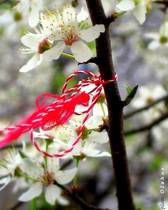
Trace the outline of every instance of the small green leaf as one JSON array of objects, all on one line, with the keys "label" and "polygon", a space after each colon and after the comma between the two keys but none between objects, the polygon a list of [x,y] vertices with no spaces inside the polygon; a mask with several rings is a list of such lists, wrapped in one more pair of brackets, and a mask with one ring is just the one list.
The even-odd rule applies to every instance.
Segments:
[{"label": "small green leaf", "polygon": [[138,85],[134,86],[136,87],[132,87],[128,86],[126,87],[127,93],[128,94],[125,100],[125,104],[127,105],[130,104],[136,93],[138,88]]}]

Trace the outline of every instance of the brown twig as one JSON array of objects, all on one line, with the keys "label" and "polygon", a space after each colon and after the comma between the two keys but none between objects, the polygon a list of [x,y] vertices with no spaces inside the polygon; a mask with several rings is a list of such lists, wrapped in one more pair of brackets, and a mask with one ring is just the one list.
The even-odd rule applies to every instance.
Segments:
[{"label": "brown twig", "polygon": [[79,65],[82,64],[86,64],[91,63],[98,64],[98,60],[97,57],[92,57],[94,58],[91,58],[87,61],[86,62],[78,63]]},{"label": "brown twig", "polygon": [[[108,129],[109,138],[112,154],[112,159],[115,177],[119,210],[135,210],[132,195],[130,180],[128,168],[127,158],[125,145],[124,141],[123,122],[123,103],[120,97],[117,82],[107,83],[104,87],[107,102],[109,117],[109,131]],[[109,29],[107,26],[104,34],[103,32],[96,41],[96,49],[97,53],[98,65],[101,76],[103,80],[110,80],[113,76],[115,72],[112,60],[111,47]],[[100,0],[86,0],[88,8],[93,24],[103,24],[106,22],[107,18],[105,14]]]},{"label": "brown twig", "polygon": [[18,210],[18,208],[24,204],[26,203],[23,202],[17,202],[13,207],[8,210]]},{"label": "brown twig", "polygon": [[128,135],[140,133],[145,131],[149,130],[157,125],[163,121],[167,119],[168,119],[168,112],[163,114],[160,116],[160,117],[154,120],[148,124],[143,126],[139,128],[135,128],[127,131],[124,133],[126,136]]},{"label": "brown twig", "polygon": [[108,209],[104,209],[98,208],[94,206],[89,204],[81,198],[80,198],[76,192],[75,190],[73,193],[73,191],[64,186],[59,184],[60,183],[55,182],[55,184],[63,190],[66,194],[67,195],[74,201],[79,205],[82,210],[110,210]]},{"label": "brown twig", "polygon": [[159,5],[161,10],[164,12],[166,12],[168,8],[168,1],[166,0],[160,0],[152,2]]},{"label": "brown twig", "polygon": [[125,119],[129,118],[137,114],[143,112],[141,111],[145,111],[158,104],[158,103],[163,102],[168,100],[168,94],[156,100],[151,103],[140,108],[130,112],[126,113],[124,116]]}]

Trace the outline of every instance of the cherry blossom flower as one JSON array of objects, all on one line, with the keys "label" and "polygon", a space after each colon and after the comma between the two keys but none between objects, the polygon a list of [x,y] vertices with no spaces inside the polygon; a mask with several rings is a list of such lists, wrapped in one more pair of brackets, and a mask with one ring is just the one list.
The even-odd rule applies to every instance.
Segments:
[{"label": "cherry blossom flower", "polygon": [[91,42],[98,38],[100,34],[106,30],[103,24],[92,26],[86,29],[82,29],[82,25],[81,23],[86,15],[82,9],[78,15],[74,8],[70,6],[64,6],[63,8],[59,9],[54,12],[41,13],[40,19],[41,27],[40,32],[35,33],[29,33],[22,37],[21,42],[28,48],[23,51],[26,53],[31,53],[35,54],[28,62],[27,64],[23,66],[20,70],[22,72],[26,72],[33,69],[39,65],[43,62],[50,61],[54,59],[58,59],[63,52],[66,47],[70,48],[75,58],[79,62],[84,62],[90,59],[93,55],[91,49],[87,46],[86,42]]},{"label": "cherry blossom flower", "polygon": [[[138,93],[132,102],[131,105],[137,109],[143,107],[152,103],[159,98],[165,95],[166,95],[166,90],[160,85],[153,85],[151,84],[147,86],[143,86],[139,88]],[[160,113],[164,112],[166,107],[164,103],[160,103],[155,106],[154,106],[148,110],[147,110],[140,115],[142,117],[143,117],[146,122],[146,123],[151,122],[152,118],[154,120],[160,116]]]},{"label": "cherry blossom flower", "polygon": [[79,13],[78,15],[75,10],[72,6],[65,6],[55,11],[57,12],[49,13],[42,13],[41,16],[41,24],[43,25],[44,31],[49,31],[47,32],[51,34],[52,39],[56,42],[56,46],[58,45],[65,49],[65,47],[69,47],[75,58],[78,62],[84,62],[90,59],[93,55],[92,51],[90,49],[87,45],[86,43],[94,41],[95,39],[99,37],[100,33],[104,32],[105,28],[103,24],[92,26],[86,29],[83,29],[81,24],[81,17],[84,17]]},{"label": "cherry blossom flower", "polygon": [[61,196],[62,191],[61,190],[55,183],[55,181],[60,184],[63,185],[69,183],[73,179],[77,172],[77,168],[68,169],[64,171],[60,170],[59,161],[58,159],[54,159],[50,158],[48,159],[47,160],[47,166],[44,166],[37,161],[33,161],[29,159],[25,159],[21,165],[20,167],[21,169],[33,182],[30,188],[26,192],[22,194],[19,198],[20,201],[26,202],[33,199],[33,198],[37,197],[42,193],[44,188],[44,193],[46,201],[52,205],[54,205],[56,201],[61,204],[63,205],[67,205],[69,203],[68,202],[65,198]]},{"label": "cherry blossom flower", "polygon": [[19,71],[22,72],[27,72],[31,70],[44,62],[50,61],[53,59],[57,59],[60,55],[60,51],[64,49],[63,48],[61,45],[59,45],[52,47],[52,43],[47,37],[45,34],[41,33],[36,34],[32,33],[29,33],[27,34],[21,38],[21,42],[28,48],[23,49],[23,52],[27,54],[34,54],[32,58],[23,66],[21,67]]},{"label": "cherry blossom flower", "polygon": [[151,39],[153,40],[149,43],[148,47],[150,50],[154,50],[160,47],[168,47],[168,21],[165,22],[161,25],[159,33],[150,33],[146,34],[146,37]]},{"label": "cherry blossom flower", "polygon": [[39,14],[41,10],[42,12],[43,8],[43,0],[20,0],[20,1],[16,7],[17,10],[22,14],[24,15],[22,16],[28,16],[28,20],[29,24],[31,27],[35,27],[39,22]]},{"label": "cherry blossom flower", "polygon": [[146,18],[147,11],[149,10],[151,6],[151,1],[153,0],[121,0],[116,6],[117,10],[121,11],[122,12],[131,11],[135,17],[139,22],[141,24],[143,24]]},{"label": "cherry blossom flower", "polygon": [[145,86],[141,86],[138,91],[138,94],[132,102],[131,105],[136,108],[138,108],[142,107],[146,105],[148,105],[166,94],[166,90],[160,85],[155,85],[155,86],[151,84],[152,85]]},{"label": "cherry blossom flower", "polygon": [[3,157],[0,161],[0,176],[4,177],[1,179],[0,180],[0,185],[3,185],[0,188],[0,190],[3,190],[13,179],[16,168],[21,164],[22,160],[22,159],[19,153],[14,149],[10,149],[6,151],[5,150],[3,154],[2,153]]},{"label": "cherry blossom flower", "polygon": [[[34,132],[34,138],[37,138],[41,140],[51,139],[52,141],[48,148],[48,152],[51,154],[55,152],[58,152],[65,151],[68,147],[69,149],[77,137],[78,135],[78,129],[81,125],[82,119],[83,121],[84,116],[73,116],[69,123],[47,131],[45,131],[41,129],[40,132]],[[72,151],[67,153],[64,158],[73,158],[78,156],[83,158],[84,157],[108,157],[111,155],[107,152],[102,150],[102,145],[108,142],[108,136],[106,131],[99,132],[94,128],[100,128],[95,126],[91,128],[90,127],[90,122],[89,124],[86,120],[86,126],[83,132],[83,134],[79,142],[74,146]],[[100,123],[98,123],[99,127]]]}]

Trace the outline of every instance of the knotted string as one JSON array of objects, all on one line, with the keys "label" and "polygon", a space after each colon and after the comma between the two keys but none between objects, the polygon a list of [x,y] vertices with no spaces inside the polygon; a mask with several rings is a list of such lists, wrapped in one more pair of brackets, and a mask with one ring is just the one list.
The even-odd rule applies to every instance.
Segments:
[{"label": "knotted string", "polygon": [[[8,131],[4,137],[0,142],[0,149],[18,138],[23,134],[30,131],[30,138],[33,144],[39,152],[46,156],[51,157],[61,157],[72,151],[75,146],[80,140],[82,134],[85,127],[85,123],[89,117],[91,112],[99,97],[102,91],[104,85],[117,80],[117,74],[114,74],[112,79],[105,81],[101,79],[100,75],[97,75],[87,70],[83,71],[76,71],[69,76],[66,80],[63,86],[61,95],[59,95],[48,93],[44,93],[37,97],[36,104],[37,110],[27,117],[21,122],[17,124],[13,127],[6,128],[5,131]],[[74,141],[71,146],[63,151],[52,154],[50,154],[46,151],[42,150],[39,144],[35,140],[33,131],[36,129],[41,128],[46,131],[51,129],[57,126],[64,125],[70,119],[73,114],[80,115],[86,114],[79,128],[77,137]],[[85,74],[91,78],[81,80],[75,85],[71,88],[68,89],[67,87],[70,81],[76,76],[81,74]],[[78,105],[85,107],[85,110],[77,111],[75,110]],[[53,100],[53,102],[49,101]]]}]

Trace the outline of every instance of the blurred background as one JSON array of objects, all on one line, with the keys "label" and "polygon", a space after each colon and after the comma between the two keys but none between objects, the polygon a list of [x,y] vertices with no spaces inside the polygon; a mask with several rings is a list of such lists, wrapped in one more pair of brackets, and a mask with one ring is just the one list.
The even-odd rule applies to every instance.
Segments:
[{"label": "blurred background", "polygon": [[[125,131],[127,151],[134,196],[137,209],[146,210],[156,210],[160,209],[159,205],[163,196],[166,208],[168,208],[168,152],[168,119],[165,117],[153,125],[152,122],[168,113],[168,47],[162,46],[155,50],[150,50],[148,46],[151,40],[145,35],[152,32],[158,33],[161,25],[167,17],[166,10],[159,9],[158,5],[154,5],[152,11],[148,14],[146,22],[141,26],[139,24],[131,14],[122,16],[111,24],[111,39],[113,54],[114,65],[119,77],[119,86],[123,99],[127,94],[128,88],[138,85],[139,87],[136,95],[132,102],[125,110]],[[39,94],[45,92],[59,93],[67,75],[77,69],[89,69],[92,71],[97,72],[96,66],[92,64],[76,66],[78,65],[70,59],[61,57],[59,60],[48,63],[33,70],[27,73],[19,73],[18,69],[28,60],[28,56],[21,53],[21,47],[20,38],[28,29],[27,22],[16,11],[11,9],[16,2],[12,1],[0,0],[0,124],[1,128],[12,124],[31,110],[35,105],[34,101]],[[95,204],[102,208],[117,209],[117,201],[115,195],[115,184],[112,167],[111,158],[91,158],[83,162],[80,167],[78,183],[79,187],[79,194],[83,197],[90,203]],[[18,193],[13,193],[12,183],[9,186],[0,192],[0,209],[7,210],[17,202]],[[80,209],[73,203],[68,207],[53,207],[45,203],[38,209]],[[160,183],[161,173],[164,168],[165,172],[165,186],[166,190],[164,195],[160,191]],[[108,15],[113,9],[114,1],[106,0],[102,2]],[[158,104],[138,113],[132,113],[133,111],[148,105],[163,97]],[[18,210],[24,209],[33,210],[32,203],[25,205],[21,205]],[[46,5],[50,5],[54,2],[46,1]]]}]

